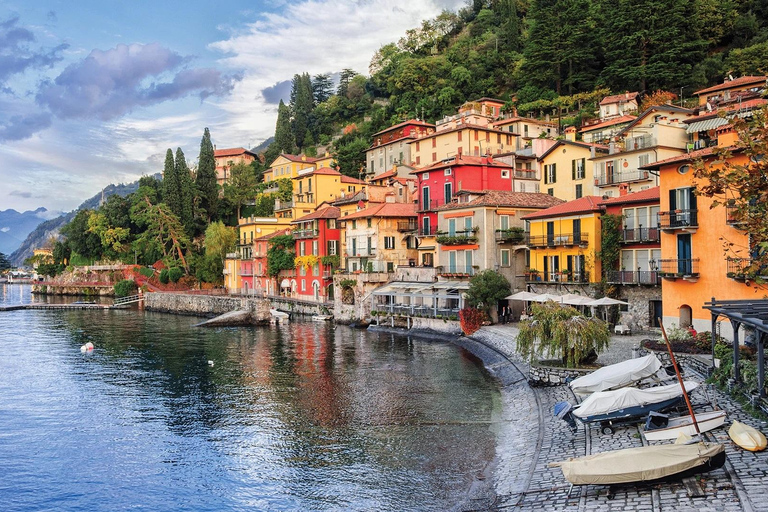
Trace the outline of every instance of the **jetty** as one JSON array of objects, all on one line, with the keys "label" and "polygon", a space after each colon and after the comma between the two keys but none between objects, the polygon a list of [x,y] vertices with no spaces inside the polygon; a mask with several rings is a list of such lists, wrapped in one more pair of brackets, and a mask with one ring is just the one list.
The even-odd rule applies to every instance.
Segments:
[{"label": "jetty", "polygon": [[0,311],[29,310],[77,310],[94,309],[98,310],[117,309],[123,308],[131,304],[140,302],[144,300],[144,296],[141,294],[126,297],[116,298],[113,304],[101,304],[89,302],[55,303],[56,304],[42,303],[35,303],[11,305],[0,305]]}]

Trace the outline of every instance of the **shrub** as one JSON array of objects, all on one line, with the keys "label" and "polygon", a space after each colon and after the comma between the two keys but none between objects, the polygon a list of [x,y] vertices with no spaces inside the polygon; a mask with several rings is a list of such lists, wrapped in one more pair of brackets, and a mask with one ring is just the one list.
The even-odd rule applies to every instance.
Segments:
[{"label": "shrub", "polygon": [[123,297],[130,296],[136,294],[137,290],[137,286],[134,280],[123,280],[118,282],[114,286],[114,293],[116,297]]},{"label": "shrub", "polygon": [[150,278],[154,275],[154,271],[152,268],[142,267],[139,270],[139,274],[145,277]]},{"label": "shrub", "polygon": [[167,284],[169,281],[169,271],[167,268],[163,268],[160,273],[159,277],[159,281],[163,284]]},{"label": "shrub", "polygon": [[482,326],[486,319],[486,313],[479,309],[470,307],[466,307],[459,311],[459,316],[461,328],[463,333],[468,336],[474,334]]},{"label": "shrub", "polygon": [[184,274],[183,270],[181,268],[177,267],[172,267],[168,272],[168,277],[171,282],[175,283],[179,281]]}]

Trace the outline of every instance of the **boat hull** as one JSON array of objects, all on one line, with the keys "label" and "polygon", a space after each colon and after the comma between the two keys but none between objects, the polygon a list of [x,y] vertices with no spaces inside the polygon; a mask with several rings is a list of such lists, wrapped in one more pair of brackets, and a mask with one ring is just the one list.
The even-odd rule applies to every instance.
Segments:
[{"label": "boat hull", "polygon": [[[651,441],[677,439],[681,433],[690,436],[696,435],[696,430],[690,415],[686,415],[678,418],[671,418],[667,426],[662,428],[652,429],[644,429],[643,434],[647,440]],[[724,425],[726,415],[725,411],[715,411],[712,412],[696,414],[697,424],[701,433],[706,432]]]},{"label": "boat hull", "polygon": [[755,452],[764,450],[768,443],[765,436],[762,433],[750,426],[735,420],[728,431],[729,436],[737,445],[746,450]]},{"label": "boat hull", "polygon": [[574,415],[578,420],[584,423],[592,423],[599,422],[604,423],[629,421],[635,419],[640,419],[646,416],[651,412],[661,412],[666,411],[682,404],[684,397],[680,396],[675,398],[655,403],[621,409],[608,413],[582,417]]}]

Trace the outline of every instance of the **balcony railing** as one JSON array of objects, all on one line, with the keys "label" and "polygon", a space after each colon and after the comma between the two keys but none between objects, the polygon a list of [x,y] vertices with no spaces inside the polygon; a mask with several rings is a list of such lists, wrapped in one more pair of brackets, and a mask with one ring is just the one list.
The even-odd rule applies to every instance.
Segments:
[{"label": "balcony railing", "polygon": [[738,219],[736,215],[737,210],[737,206],[734,204],[728,204],[728,202],[725,206],[726,212],[726,223],[733,226],[738,225],[743,223],[743,221]]},{"label": "balcony railing", "polygon": [[699,258],[694,259],[665,259],[659,260],[660,276],[666,278],[689,277],[699,277]]},{"label": "balcony railing", "polygon": [[346,251],[346,257],[370,257],[376,255],[376,248],[358,248],[354,250],[348,247]]},{"label": "balcony railing", "polygon": [[733,258],[729,257],[727,260],[727,277],[738,280],[745,280],[749,274],[747,269],[752,265],[752,260],[745,258]]},{"label": "balcony railing", "polygon": [[295,239],[300,239],[315,238],[319,235],[319,230],[315,229],[306,229],[304,230],[295,230],[291,233]]},{"label": "balcony railing", "polygon": [[641,136],[635,137],[630,137],[625,139],[624,144],[625,151],[630,151],[649,148],[657,145],[657,141],[653,136],[649,135],[645,135]]},{"label": "balcony railing", "polygon": [[606,277],[609,284],[633,285],[661,285],[661,277],[658,271],[623,271],[608,271]]},{"label": "balcony railing", "polygon": [[648,171],[640,170],[633,170],[631,171],[627,171],[621,172],[615,171],[611,173],[599,173],[595,179],[595,185],[600,186],[609,186],[614,184],[648,180],[650,176]]},{"label": "balcony railing", "polygon": [[295,202],[298,203],[314,203],[314,193],[310,192],[305,192],[301,194],[295,194]]},{"label": "balcony railing", "polygon": [[276,199],[275,201],[275,205],[274,209],[275,211],[284,210],[290,209],[294,207],[294,203],[293,200],[282,200]]},{"label": "balcony railing", "polygon": [[436,232],[436,242],[443,245],[461,245],[477,243],[478,239],[477,233],[480,231],[477,228],[473,229],[456,231],[452,233],[451,232],[439,231]]},{"label": "balcony railing", "polygon": [[513,229],[497,229],[495,233],[496,233],[496,241],[501,243],[525,244],[527,234],[520,229],[522,228]]},{"label": "balcony railing", "polygon": [[417,223],[414,221],[398,221],[397,226],[397,230],[401,232],[405,232],[416,231],[418,227]]},{"label": "balcony railing", "polygon": [[529,282],[552,283],[589,283],[590,273],[585,271],[579,271],[575,272],[571,271],[561,271],[541,273],[529,271],[525,273],[525,279]]},{"label": "balcony railing", "polygon": [[578,245],[580,246],[584,246],[588,245],[588,233],[566,233],[568,234],[546,235],[534,235],[528,237],[527,244],[530,247],[547,247],[570,246]]},{"label": "balcony railing", "polygon": [[436,228],[432,227],[420,227],[418,231],[417,236],[434,236],[436,231]]},{"label": "balcony railing", "polygon": [[632,229],[623,229],[623,243],[657,243],[660,241],[659,230],[658,228],[634,228]]},{"label": "balcony railing", "polygon": [[241,276],[253,276],[254,274],[252,269],[242,269],[237,273]]},{"label": "balcony railing", "polygon": [[675,210],[664,212],[660,212],[658,215],[658,224],[661,230],[666,230],[683,229],[693,227],[698,227],[698,221],[697,216],[698,210],[692,209],[694,210]]},{"label": "balcony railing", "polygon": [[418,201],[417,211],[422,212],[429,211],[433,210],[442,205],[446,203],[443,202],[445,201],[431,200],[427,203],[425,203],[421,200]]},{"label": "balcony railing", "polygon": [[717,138],[713,139],[702,139],[690,142],[687,145],[687,151],[690,152],[711,147],[717,146]]},{"label": "balcony railing", "polygon": [[516,169],[514,172],[514,178],[531,179],[539,179],[537,171],[533,170],[527,170]]},{"label": "balcony railing", "polygon": [[478,269],[474,266],[460,265],[445,265],[443,266],[437,266],[436,268],[438,275],[471,276],[475,275]]}]

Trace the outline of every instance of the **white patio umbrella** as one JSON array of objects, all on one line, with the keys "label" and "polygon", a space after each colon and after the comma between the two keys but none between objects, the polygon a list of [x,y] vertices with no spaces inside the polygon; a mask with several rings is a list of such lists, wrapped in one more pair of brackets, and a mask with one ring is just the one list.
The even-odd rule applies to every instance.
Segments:
[{"label": "white patio umbrella", "polygon": [[562,299],[562,295],[548,294],[550,293],[545,293],[536,296],[530,300],[543,303],[551,300],[552,301],[560,303]]},{"label": "white patio umbrella", "polygon": [[562,303],[567,305],[580,306],[586,305],[594,300],[593,298],[587,296],[575,294],[567,294],[562,296]]},{"label": "white patio umbrella", "polygon": [[508,300],[526,301],[530,301],[534,298],[540,295],[535,293],[525,291],[521,291],[514,294],[508,296],[504,298]]},{"label": "white patio umbrella", "polygon": [[602,306],[623,305],[628,305],[627,302],[622,301],[608,297],[604,297],[599,299],[593,300],[584,304],[588,306]]}]

